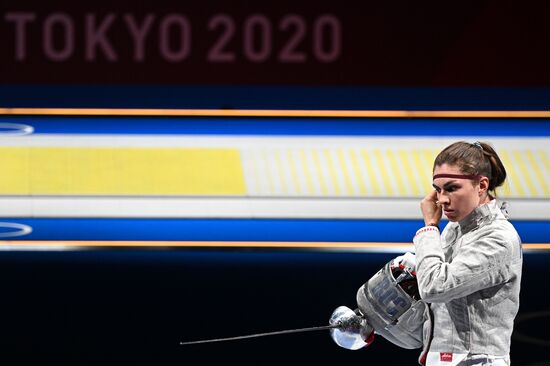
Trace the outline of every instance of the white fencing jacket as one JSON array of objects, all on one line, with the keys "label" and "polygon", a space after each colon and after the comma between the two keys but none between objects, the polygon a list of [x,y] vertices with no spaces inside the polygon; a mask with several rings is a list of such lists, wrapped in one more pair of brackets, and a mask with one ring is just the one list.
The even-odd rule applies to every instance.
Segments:
[{"label": "white fencing jacket", "polygon": [[416,252],[416,268],[419,290],[423,301],[429,303],[433,314],[433,335],[424,341],[424,348],[427,353],[426,366],[440,365],[453,366],[481,357],[503,361],[508,365],[509,359],[510,341],[514,319],[518,311],[522,263],[521,241],[512,224],[508,222],[505,206],[499,207],[495,199],[488,203],[478,207],[468,216],[459,222],[449,222],[441,234],[437,228],[432,226],[422,227],[416,234],[414,241]]}]

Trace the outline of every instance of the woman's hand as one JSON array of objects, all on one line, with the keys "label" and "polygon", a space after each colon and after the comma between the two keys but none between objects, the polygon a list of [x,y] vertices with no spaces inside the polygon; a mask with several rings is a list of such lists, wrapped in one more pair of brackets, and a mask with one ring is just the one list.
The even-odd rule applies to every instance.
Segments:
[{"label": "woman's hand", "polygon": [[437,192],[434,190],[429,193],[429,194],[425,196],[420,205],[424,220],[426,226],[431,225],[438,226],[440,220],[442,216],[442,209],[440,205],[437,200]]}]

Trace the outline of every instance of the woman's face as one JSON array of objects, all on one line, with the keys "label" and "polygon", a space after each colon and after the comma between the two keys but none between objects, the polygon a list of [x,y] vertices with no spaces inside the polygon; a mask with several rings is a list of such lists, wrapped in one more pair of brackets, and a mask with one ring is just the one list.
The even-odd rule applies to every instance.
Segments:
[{"label": "woman's face", "polygon": [[[442,208],[443,212],[451,222],[459,221],[463,219],[482,203],[481,197],[484,193],[480,188],[480,184],[476,181],[468,179],[439,177],[433,181],[433,185],[437,192],[437,198]],[[450,174],[465,175],[456,165],[443,164],[434,168],[434,176],[438,174]]]}]

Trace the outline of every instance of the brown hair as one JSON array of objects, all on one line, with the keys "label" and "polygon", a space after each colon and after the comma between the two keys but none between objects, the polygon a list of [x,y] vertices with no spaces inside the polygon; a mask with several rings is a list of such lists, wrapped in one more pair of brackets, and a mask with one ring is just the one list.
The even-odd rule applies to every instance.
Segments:
[{"label": "brown hair", "polygon": [[448,146],[439,153],[434,161],[433,170],[437,166],[445,164],[452,165],[456,165],[464,174],[471,175],[481,175],[489,178],[489,185],[488,190],[493,191],[498,187],[502,185],[506,177],[506,171],[501,160],[492,146],[484,142],[478,142],[470,143],[463,141],[459,141]]}]

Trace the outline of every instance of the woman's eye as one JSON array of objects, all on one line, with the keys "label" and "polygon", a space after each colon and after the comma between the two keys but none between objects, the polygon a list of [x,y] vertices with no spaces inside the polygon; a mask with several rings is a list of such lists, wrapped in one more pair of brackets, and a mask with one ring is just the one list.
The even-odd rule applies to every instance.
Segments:
[{"label": "woman's eye", "polygon": [[455,186],[449,186],[451,187],[447,187],[446,189],[448,192],[452,192],[456,190],[458,188]]}]

